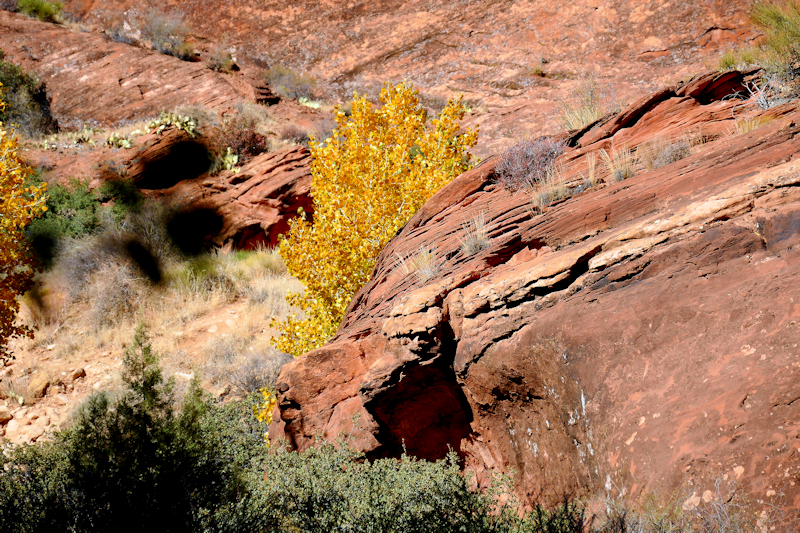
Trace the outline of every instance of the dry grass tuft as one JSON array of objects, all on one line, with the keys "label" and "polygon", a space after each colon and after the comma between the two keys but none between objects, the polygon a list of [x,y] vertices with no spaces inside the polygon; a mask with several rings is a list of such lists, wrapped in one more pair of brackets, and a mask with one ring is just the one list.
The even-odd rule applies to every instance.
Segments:
[{"label": "dry grass tuft", "polygon": [[605,165],[609,174],[609,178],[611,182],[617,182],[632,178],[635,174],[636,158],[632,152],[628,147],[624,145],[618,149],[612,149],[610,154],[605,149],[601,149],[599,153],[601,159]]},{"label": "dry grass tuft", "polygon": [[739,119],[735,120],[734,129],[732,134],[739,135],[743,135],[751,132],[774,121],[775,117],[767,115],[760,116],[757,116]]},{"label": "dry grass tuft", "polygon": [[425,245],[421,245],[418,251],[413,257],[409,256],[405,258],[398,256],[399,266],[406,275],[414,274],[418,280],[425,282],[433,278],[441,272],[444,261],[437,259],[435,250]]},{"label": "dry grass tuft", "polygon": [[470,256],[490,247],[490,241],[486,227],[485,218],[485,213],[482,211],[470,221],[463,224],[462,229],[464,233],[464,238],[461,242],[461,250],[465,256]]},{"label": "dry grass tuft", "polygon": [[575,130],[583,128],[612,112],[618,112],[622,106],[616,100],[611,92],[601,87],[594,77],[589,77],[573,90],[570,99],[561,102],[561,126],[567,130]]}]

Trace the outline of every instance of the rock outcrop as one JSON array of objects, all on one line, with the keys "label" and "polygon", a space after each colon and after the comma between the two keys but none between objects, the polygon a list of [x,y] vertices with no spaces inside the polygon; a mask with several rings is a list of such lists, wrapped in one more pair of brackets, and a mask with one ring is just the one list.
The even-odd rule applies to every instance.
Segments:
[{"label": "rock outcrop", "polygon": [[[354,91],[375,95],[385,81],[409,80],[422,91],[425,103],[435,108],[457,93],[463,93],[474,112],[470,122],[481,125],[481,137],[476,150],[481,157],[497,152],[522,136],[554,133],[561,129],[557,108],[583,80],[593,75],[601,85],[605,104],[631,100],[700,71],[706,62],[714,62],[723,48],[752,41],[757,35],[748,16],[752,3],[745,0],[682,2],[671,0],[583,0],[569,4],[554,0],[502,0],[489,2],[426,0],[419,1],[325,2],[298,0],[289,5],[275,0],[242,0],[222,6],[202,0],[185,0],[173,8],[182,11],[200,45],[224,40],[236,48],[237,63],[268,67],[282,65],[315,78],[325,99],[349,99]],[[133,0],[67,0],[65,9],[86,20],[101,23],[111,12],[133,25],[138,3]]]},{"label": "rock outcrop", "polygon": [[[429,200],[382,252],[370,282],[357,294],[334,340],[285,366],[277,382],[279,401],[271,434],[303,450],[319,435],[332,440],[341,430],[352,434],[356,446],[373,456],[397,455],[404,445],[409,453],[433,459],[455,448],[482,482],[488,470],[517,471],[517,488],[528,503],[554,503],[561,495],[623,490],[635,496],[684,486],[701,495],[718,478],[737,481],[760,498],[783,490],[789,506],[800,507],[800,306],[800,165],[794,157],[800,148],[800,112],[794,102],[762,112],[751,102],[736,98],[746,73],[709,74],[655,93],[569,139],[571,146],[562,157],[572,195],[537,212],[526,194],[502,189],[494,180],[495,157],[459,177]],[[605,178],[605,184],[582,190],[588,154],[684,135],[706,140],[687,157],[620,182]],[[430,279],[402,273],[396,259],[414,254],[422,244],[434,248],[442,268]],[[484,213],[490,247],[471,256],[461,250],[465,223]],[[733,111],[737,117],[765,114],[773,121],[744,135],[734,135]],[[358,427],[352,431],[354,414],[361,415]]]},{"label": "rock outcrop", "polygon": [[163,110],[170,110],[183,105],[200,105],[219,110],[228,109],[249,96],[234,88],[224,75],[209,69],[202,63],[188,62],[149,50],[108,40],[101,34],[79,32],[54,24],[40,22],[22,15],[0,10],[0,46],[6,59],[35,74],[46,83],[51,102],[51,111],[62,127],[78,126],[83,122],[107,125],[116,125],[157,115]]}]

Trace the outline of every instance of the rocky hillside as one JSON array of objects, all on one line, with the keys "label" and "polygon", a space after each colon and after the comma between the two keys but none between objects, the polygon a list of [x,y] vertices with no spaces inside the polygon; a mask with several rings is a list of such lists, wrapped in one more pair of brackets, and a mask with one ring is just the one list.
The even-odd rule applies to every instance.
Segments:
[{"label": "rocky hillside", "polygon": [[[748,17],[749,0],[692,2],[681,0],[649,0],[645,2],[582,0],[568,5],[554,0],[477,2],[473,0],[445,1],[293,2],[289,9],[283,2],[246,0],[223,5],[190,0],[169,9],[184,15],[198,48],[204,55],[221,41],[232,47],[243,68],[283,65],[317,78],[320,95],[329,100],[346,101],[354,91],[375,94],[384,82],[409,79],[422,91],[424,100],[435,106],[460,91],[476,110],[473,122],[482,125],[479,156],[488,156],[525,135],[560,132],[558,106],[589,74],[599,78],[611,104],[628,101],[697,73],[724,48],[749,41],[755,36]],[[151,9],[165,7],[158,2],[67,0],[64,8],[75,16],[103,28],[121,27]]]},{"label": "rocky hillside", "polygon": [[[454,180],[429,201],[384,250],[370,282],[355,298],[335,340],[286,366],[278,379],[280,425],[273,425],[274,437],[283,435],[300,450],[312,444],[317,433],[329,438],[352,429],[354,413],[361,416],[355,435],[360,448],[376,456],[397,454],[404,447],[412,454],[434,459],[456,449],[484,481],[487,470],[516,471],[518,488],[528,501],[554,503],[561,495],[603,492],[637,495],[689,486],[690,501],[712,497],[715,479],[736,480],[760,500],[785,492],[792,507],[800,505],[799,347],[798,268],[800,167],[796,161],[800,116],[794,102],[768,110],[762,127],[738,136],[731,116],[763,116],[753,102],[734,98],[746,75],[735,73],[707,75],[648,95],[612,119],[572,135],[563,158],[571,195],[537,211],[528,193],[508,191],[496,182],[497,157]],[[631,148],[682,135],[699,135],[705,140],[669,164],[618,181],[606,170],[603,184],[583,190],[591,154],[627,145]],[[435,250],[437,266],[424,275],[404,273],[398,259],[413,256],[423,246]],[[482,215],[487,223],[488,247],[471,255],[464,250],[467,223]]]}]

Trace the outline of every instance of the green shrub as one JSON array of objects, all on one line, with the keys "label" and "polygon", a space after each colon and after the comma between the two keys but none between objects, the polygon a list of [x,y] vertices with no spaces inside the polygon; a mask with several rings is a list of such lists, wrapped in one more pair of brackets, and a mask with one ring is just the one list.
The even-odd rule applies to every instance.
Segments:
[{"label": "green shrub", "polygon": [[754,3],[752,17],[755,24],[761,28],[765,34],[764,46],[770,57],[771,66],[780,74],[795,79],[800,73],[800,3],[796,0],[789,0],[785,2],[770,1]]},{"label": "green shrub", "polygon": [[55,434],[50,443],[14,448],[0,460],[0,531],[109,531],[134,524],[143,529],[172,532],[213,530],[215,512],[236,506],[244,492],[243,469],[251,466],[253,455],[264,455],[260,432],[231,420],[222,425],[218,416],[209,416],[212,407],[195,382],[178,410],[171,389],[173,384],[164,380],[143,328],[139,328],[123,362],[124,391],[116,398],[106,393],[95,394],[81,407],[71,428]]},{"label": "green shrub", "polygon": [[301,75],[282,65],[278,65],[269,69],[265,73],[265,77],[272,91],[282,96],[290,98],[303,98],[313,99],[313,90],[316,85],[316,81],[309,76]]},{"label": "green shrub", "polygon": [[18,0],[17,5],[19,11],[27,15],[38,19],[45,22],[60,22],[61,15],[64,5],[60,2],[49,2],[45,0]]},{"label": "green shrub", "polygon": [[184,21],[183,14],[177,11],[163,11],[152,8],[145,13],[141,26],[142,37],[151,43],[156,51],[177,57],[184,60],[190,60],[194,54],[194,50],[191,44],[186,41],[190,30]]},{"label": "green shrub", "polygon": [[28,237],[34,241],[45,238],[55,242],[66,237],[79,237],[93,233],[100,225],[99,209],[100,205],[96,197],[88,188],[88,182],[82,182],[72,178],[70,188],[57,184],[48,186],[46,199],[47,211],[43,216],[33,221],[26,230]]},{"label": "green shrub", "polygon": [[44,85],[33,75],[26,72],[19,66],[4,60],[4,53],[0,49],[0,79],[2,98],[6,103],[5,109],[0,111],[0,121],[30,138],[36,138],[44,134],[51,133],[57,130],[57,125],[50,112],[49,104]]},{"label": "green shrub", "polygon": [[486,493],[472,492],[470,480],[461,475],[455,453],[440,461],[430,462],[409,457],[368,461],[345,440],[322,444],[300,453],[280,449],[270,455],[264,440],[264,428],[253,415],[256,399],[219,405],[211,404],[194,381],[179,407],[172,391],[172,381],[165,381],[144,329],[140,326],[123,360],[123,390],[118,394],[96,393],[78,410],[71,427],[53,434],[48,442],[9,448],[0,458],[0,530],[21,532],[68,531],[77,533],[136,528],[168,532],[337,531],[386,532],[583,532],[583,509],[572,504],[548,513],[540,508],[520,519],[509,479],[498,479]]}]

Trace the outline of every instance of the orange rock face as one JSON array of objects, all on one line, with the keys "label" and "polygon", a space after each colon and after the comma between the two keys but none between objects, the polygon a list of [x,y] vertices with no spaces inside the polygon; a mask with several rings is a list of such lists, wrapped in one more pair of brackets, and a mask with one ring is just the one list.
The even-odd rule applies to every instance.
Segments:
[{"label": "orange rock face", "polygon": [[[429,458],[441,457],[450,445],[484,481],[487,470],[517,471],[517,488],[528,502],[554,503],[560,495],[622,490],[635,496],[687,486],[701,494],[717,478],[734,479],[761,498],[767,490],[785,490],[790,506],[800,507],[800,490],[789,482],[800,477],[800,330],[800,269],[800,165],[797,160],[800,113],[793,103],[769,110],[775,121],[744,135],[732,136],[731,108],[740,116],[759,112],[753,103],[729,97],[742,87],[743,74],[711,74],[645,97],[616,117],[570,138],[572,145],[562,157],[575,194],[537,212],[527,194],[509,192],[494,183],[496,157],[458,178],[432,198],[384,250],[370,282],[355,298],[335,340],[286,366],[278,380],[279,400],[272,437],[284,436],[299,450],[311,445],[315,435],[350,431],[352,413],[361,413],[356,445],[374,456],[398,454],[404,444],[410,453]],[[709,140],[683,159],[654,170],[578,192],[588,153],[625,144],[632,147],[678,132],[703,134]],[[443,268],[431,279],[402,273],[395,258],[415,253],[422,244],[435,248]],[[481,213],[485,214],[490,247],[471,256],[461,250],[465,223]]]},{"label": "orange rock face", "polygon": [[[554,0],[497,1],[447,0],[349,2],[300,0],[288,4],[273,0],[245,0],[222,4],[197,0],[185,0],[173,8],[183,13],[201,49],[225,36],[241,65],[271,66],[284,65],[317,78],[323,97],[348,100],[353,91],[376,94],[383,82],[411,80],[432,107],[461,92],[474,108],[473,123],[482,126],[478,155],[489,156],[522,136],[560,132],[559,105],[583,80],[593,74],[613,101],[626,102],[703,70],[705,62],[714,62],[721,49],[747,42],[755,37],[748,15],[752,3],[746,0],[680,1],[581,0],[569,4]],[[145,9],[132,0],[67,0],[66,10],[96,23],[112,14],[132,22],[135,8]]]}]

